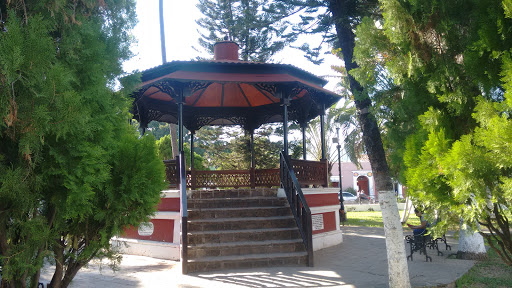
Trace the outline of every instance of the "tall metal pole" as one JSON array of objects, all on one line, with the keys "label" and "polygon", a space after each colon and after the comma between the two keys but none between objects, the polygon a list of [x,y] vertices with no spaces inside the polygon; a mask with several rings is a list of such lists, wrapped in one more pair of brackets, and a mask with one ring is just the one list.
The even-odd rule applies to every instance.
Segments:
[{"label": "tall metal pole", "polygon": [[250,130],[250,140],[251,158],[251,168],[254,169],[255,167],[255,159],[254,142],[254,130]]},{"label": "tall metal pole", "polygon": [[323,104],[322,103],[321,108],[322,110],[320,115],[321,133],[321,146],[322,160],[323,160],[327,159],[326,154],[325,135],[325,105]]},{"label": "tall metal pole", "polygon": [[339,132],[340,128],[338,127],[336,128],[337,132],[337,136],[338,142],[337,148],[338,152],[339,176],[340,177],[339,181],[340,193],[342,192],[342,178],[341,161],[341,140],[339,137]]},{"label": "tall metal pole", "polygon": [[191,131],[191,140],[190,138],[191,144],[190,155],[191,157],[191,170],[194,170],[194,137],[195,131],[191,130],[190,133]]},{"label": "tall metal pole", "polygon": [[341,140],[339,136],[339,127],[336,128],[337,132],[337,138],[338,144],[337,142],[338,158],[339,178],[339,190],[340,200],[339,198],[340,204],[340,214],[339,212],[341,222],[343,222],[344,223],[346,219],[346,215],[344,209],[344,200],[343,195],[342,180],[341,159]]},{"label": "tall metal pole", "polygon": [[286,157],[289,155],[288,150],[288,106],[290,103],[290,101],[288,97],[287,99],[287,95],[282,95],[283,115],[283,124],[284,140],[284,144],[283,142],[284,148],[283,150]]},{"label": "tall metal pole", "polygon": [[164,65],[167,61],[166,60],[166,50],[165,39],[164,24],[163,5],[163,0],[159,0],[159,8],[160,28],[161,46],[162,62]]},{"label": "tall metal pole", "polygon": [[306,126],[306,122],[302,123],[301,122],[302,135],[303,153],[303,160],[306,160],[307,149],[306,148],[306,132],[305,134]]},{"label": "tall metal pole", "polygon": [[180,153],[184,151],[184,134],[183,124],[184,126],[183,119],[183,106],[184,102],[183,95],[183,88],[179,89],[178,114],[178,125],[179,147],[179,151]]},{"label": "tall metal pole", "polygon": [[250,175],[251,189],[255,189],[256,185],[255,170],[255,160],[254,141],[254,129],[250,129],[250,142],[251,156],[251,160]]}]

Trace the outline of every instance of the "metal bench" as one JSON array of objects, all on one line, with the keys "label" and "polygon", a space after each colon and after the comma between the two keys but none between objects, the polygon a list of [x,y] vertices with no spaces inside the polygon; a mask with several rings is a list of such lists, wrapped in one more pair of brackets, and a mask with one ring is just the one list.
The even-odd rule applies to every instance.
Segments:
[{"label": "metal bench", "polygon": [[410,255],[407,256],[407,259],[413,261],[413,253],[418,252],[425,255],[427,263],[428,261],[432,262],[432,258],[427,255],[427,247],[430,249],[436,249],[438,256],[443,256],[443,252],[439,251],[439,241],[444,242],[446,246],[445,249],[447,250],[451,250],[451,246],[447,244],[446,237],[444,234],[440,237],[433,239],[429,232],[427,230],[424,234],[418,235],[409,235],[405,236],[405,240],[410,246]]}]

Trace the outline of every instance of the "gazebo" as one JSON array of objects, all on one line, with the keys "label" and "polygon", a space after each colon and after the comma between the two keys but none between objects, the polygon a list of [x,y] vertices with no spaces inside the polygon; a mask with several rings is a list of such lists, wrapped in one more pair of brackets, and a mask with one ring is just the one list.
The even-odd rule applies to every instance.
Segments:
[{"label": "gazebo", "polygon": [[[291,65],[247,62],[238,60],[238,45],[233,42],[225,41],[217,43],[214,47],[214,61],[173,61],[142,72],[142,83],[134,94],[133,111],[134,117],[145,131],[149,122],[154,121],[178,124],[179,154],[176,160],[165,161],[168,185],[179,188],[181,221],[181,259],[184,263],[183,270],[186,274],[187,250],[187,187],[193,190],[201,188],[240,187],[282,187],[285,193],[307,249],[310,255],[308,262],[312,266],[311,213],[301,189],[310,185],[328,187],[328,174],[325,145],[324,118],[325,110],[339,100],[340,96],[323,88],[327,81]],[[239,125],[251,134],[251,169],[247,171],[195,171],[192,167],[188,172],[185,167],[183,144],[185,126],[191,133],[191,153],[194,154],[194,133],[206,125]],[[283,123],[284,142],[279,169],[255,170],[254,147],[254,130],[267,123]],[[306,140],[305,129],[309,121],[319,116],[321,120],[322,161],[306,161]],[[288,124],[291,120],[301,125],[303,142],[303,160],[290,159],[288,151]]]}]

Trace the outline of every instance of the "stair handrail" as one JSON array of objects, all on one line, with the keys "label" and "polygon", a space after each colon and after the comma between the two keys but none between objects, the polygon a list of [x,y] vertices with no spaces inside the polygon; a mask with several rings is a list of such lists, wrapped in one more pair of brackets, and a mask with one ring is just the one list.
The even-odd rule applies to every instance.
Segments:
[{"label": "stair handrail", "polygon": [[187,232],[188,234],[187,225],[188,215],[187,204],[186,185],[187,187],[186,177],[185,156],[184,151],[181,151],[179,155],[179,178],[180,200],[181,228],[181,255],[182,274],[187,274],[188,272],[187,266],[188,258],[188,243]]},{"label": "stair handrail", "polygon": [[284,190],[297,225],[308,254],[308,266],[312,267],[314,263],[313,258],[312,228],[311,212],[303,193],[292,166],[290,157],[282,151],[280,154],[280,173],[281,185]]}]

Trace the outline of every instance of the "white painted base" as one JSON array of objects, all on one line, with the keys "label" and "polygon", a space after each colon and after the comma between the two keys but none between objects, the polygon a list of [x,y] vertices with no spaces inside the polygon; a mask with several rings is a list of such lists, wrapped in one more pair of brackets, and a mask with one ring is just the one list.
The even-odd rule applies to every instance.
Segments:
[{"label": "white painted base", "polygon": [[318,234],[314,234],[312,238],[313,242],[313,250],[315,251],[332,246],[337,245],[343,242],[343,235],[341,230],[334,230],[336,231],[331,231],[323,233]]},{"label": "white painted base", "polygon": [[[325,188],[322,187],[318,188],[303,188],[301,189],[304,195],[313,194],[329,194],[333,193],[334,194],[338,194],[339,190],[338,188]],[[284,198],[286,198],[286,194],[283,188],[278,188],[277,197]]]},{"label": "white painted base", "polygon": [[145,256],[162,259],[171,260],[180,260],[180,247],[179,243],[169,243],[154,241],[143,240],[122,238],[113,238],[112,241],[112,246],[118,248],[121,253],[141,256]]},{"label": "white painted base", "polygon": [[[345,203],[344,205],[347,212],[358,212],[377,211],[381,211],[381,208],[379,204],[349,204]],[[400,210],[401,211],[405,209],[405,203],[397,203],[399,211]]]}]

